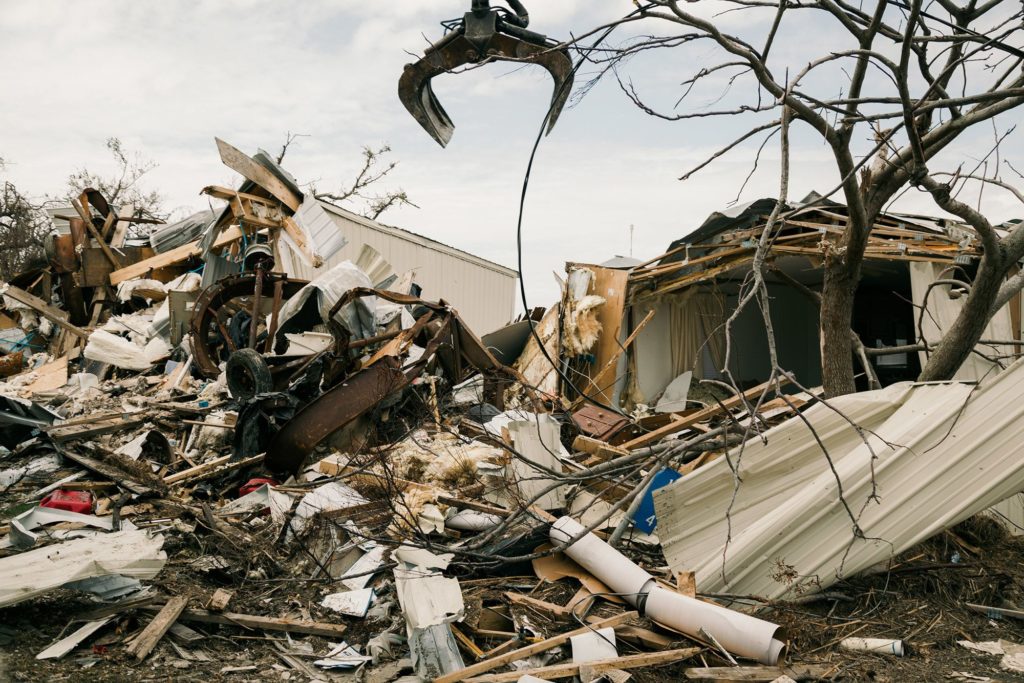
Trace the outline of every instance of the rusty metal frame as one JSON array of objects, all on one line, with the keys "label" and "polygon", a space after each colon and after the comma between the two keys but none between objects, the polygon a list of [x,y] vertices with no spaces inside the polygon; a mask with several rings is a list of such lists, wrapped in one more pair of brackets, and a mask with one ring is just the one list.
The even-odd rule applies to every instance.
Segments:
[{"label": "rusty metal frame", "polygon": [[[428,302],[412,296],[368,288],[356,288],[343,295],[331,310],[330,319],[345,305],[358,297],[375,296],[402,305],[425,306],[429,311],[418,319],[414,326],[402,331],[389,343],[392,353],[375,355],[375,362],[362,368],[300,409],[290,421],[275,434],[267,448],[265,463],[270,470],[281,472],[294,472],[299,470],[312,450],[331,435],[374,408],[378,403],[412,383],[435,359],[452,384],[456,384],[479,372],[489,377],[502,376],[519,379],[514,371],[498,362],[453,309],[443,302]],[[424,345],[425,351],[417,360],[402,366],[395,354],[402,353],[409,343],[424,333],[431,335]],[[347,334],[342,329],[338,341],[347,345]],[[332,330],[339,331],[341,327],[332,323]]]},{"label": "rusty metal frame", "polygon": [[[189,329],[192,336],[195,364],[200,373],[208,379],[215,379],[220,373],[217,361],[209,345],[208,336],[211,325],[215,326],[226,340],[230,339],[223,321],[218,315],[220,308],[235,298],[253,295],[271,283],[275,287],[274,303],[279,309],[280,301],[295,295],[308,281],[289,278],[283,273],[261,272],[260,274],[246,273],[227,277],[203,291],[196,301]],[[255,345],[250,333],[250,347]],[[278,297],[278,286],[282,293]]]}]

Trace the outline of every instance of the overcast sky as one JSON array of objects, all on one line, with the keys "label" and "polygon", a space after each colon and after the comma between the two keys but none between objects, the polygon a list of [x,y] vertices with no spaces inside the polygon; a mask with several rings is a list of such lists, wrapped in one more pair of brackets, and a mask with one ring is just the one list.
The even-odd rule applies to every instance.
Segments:
[{"label": "overcast sky", "polygon": [[[328,190],[356,173],[361,146],[389,143],[399,164],[387,186],[403,188],[420,208],[390,211],[383,220],[513,267],[516,261],[515,220],[528,155],[553,89],[544,69],[493,66],[435,80],[435,90],[457,126],[452,142],[442,150],[405,111],[395,93],[403,64],[443,31],[437,21],[464,13],[469,0],[303,0],[299,3],[252,0],[143,2],[122,0],[96,2],[0,0],[0,63],[5,65],[3,104],[0,108],[0,157],[8,163],[4,175],[31,196],[62,191],[68,174],[83,165],[97,171],[111,171],[104,141],[112,135],[159,166],[145,178],[144,187],[164,193],[168,208],[183,214],[206,206],[199,189],[210,184],[232,185],[239,180],[220,163],[213,139],[215,135],[250,153],[261,147],[277,153],[288,131],[307,134],[290,148],[284,165],[301,181]],[[734,199],[751,166],[757,143],[741,148],[685,183],[676,178],[738,131],[739,123],[705,119],[681,123],[656,120],[642,113],[608,79],[565,113],[538,153],[527,201],[523,243],[524,273],[530,305],[548,305],[558,294],[551,271],[563,272],[565,261],[600,262],[618,254],[651,258]],[[627,0],[536,0],[530,5],[532,28],[559,37],[578,34],[633,9]],[[663,53],[632,61],[625,71],[655,101],[670,108],[696,58],[713,56],[710,47],[700,47],[684,58]],[[826,152],[812,137],[796,133],[791,197],[834,185],[835,175]],[[805,63],[807,50],[827,52],[834,38],[799,23],[777,49],[792,52],[794,64]],[[777,148],[770,142],[758,171],[750,180],[739,201],[777,194]],[[995,133],[991,126],[956,145],[949,155],[969,159],[985,153]],[[983,201],[999,221],[1022,213],[1009,198],[990,191]],[[911,193],[900,208],[938,213],[928,201]],[[1007,139],[1004,156],[1021,158],[1020,132]],[[740,29],[761,19],[731,14],[722,19]],[[1001,133],[1020,115],[996,123]]]}]

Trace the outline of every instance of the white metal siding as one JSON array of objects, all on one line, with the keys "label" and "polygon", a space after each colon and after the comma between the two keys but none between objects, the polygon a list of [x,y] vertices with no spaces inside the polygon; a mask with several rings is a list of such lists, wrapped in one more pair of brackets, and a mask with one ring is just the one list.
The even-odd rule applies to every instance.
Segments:
[{"label": "white metal siding", "polygon": [[508,323],[513,316],[516,279],[515,271],[417,235],[379,224],[325,203],[324,208],[347,241],[346,245],[326,260],[321,269],[314,269],[295,254],[286,253],[286,248],[281,249],[282,268],[294,277],[311,280],[342,260],[357,261],[364,244],[373,247],[390,263],[397,275],[413,269],[416,274],[415,281],[423,288],[422,297],[428,300],[444,299],[453,306],[476,334],[483,335]]},{"label": "white metal siding", "polygon": [[[1001,373],[987,378],[977,389],[968,384],[915,384],[909,398],[884,423],[865,435],[867,441],[845,452],[841,446],[830,453],[834,471],[823,456],[812,462],[819,473],[803,484],[773,491],[777,476],[744,476],[740,486],[750,495],[772,500],[771,511],[740,527],[734,522],[729,541],[720,534],[716,551],[697,553],[687,547],[688,531],[704,513],[718,514],[717,508],[686,505],[694,500],[686,495],[701,478],[703,468],[654,493],[659,533],[666,556],[696,558],[696,581],[707,592],[727,592],[778,598],[802,588],[828,588],[838,577],[851,576],[874,564],[887,561],[925,539],[1024,490],[1024,461],[1018,456],[1024,431],[1024,360],[1019,360]],[[839,496],[836,479],[842,482],[843,500],[857,516],[862,536],[855,535],[850,517]],[[863,398],[888,401],[895,386],[885,390],[865,393]],[[786,422],[765,434],[769,442],[786,430]],[[791,584],[782,568],[790,568],[800,580]]]},{"label": "white metal siding", "polygon": [[318,201],[310,197],[301,204],[295,218],[308,233],[314,252],[326,260],[331,259],[346,243],[346,237],[337,228],[332,218]]}]

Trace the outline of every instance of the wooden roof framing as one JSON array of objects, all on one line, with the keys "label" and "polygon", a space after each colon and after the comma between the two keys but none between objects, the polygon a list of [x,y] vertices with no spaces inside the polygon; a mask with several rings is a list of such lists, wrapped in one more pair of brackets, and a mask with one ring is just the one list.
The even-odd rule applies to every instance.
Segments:
[{"label": "wooden roof framing", "polygon": [[[676,242],[670,250],[634,269],[629,278],[630,299],[636,300],[674,292],[698,283],[714,279],[726,272],[751,263],[759,240],[766,225],[767,215],[762,214],[752,223],[748,220],[743,227],[732,229],[727,225],[719,232],[709,237],[705,230],[701,243],[693,244]],[[879,215],[869,237],[865,257],[874,260],[950,263],[959,255],[980,256],[980,242],[972,239],[967,245],[947,234],[940,220],[889,214]],[[844,207],[814,207],[792,212],[772,233],[770,251],[778,255],[800,255],[823,258],[829,237],[837,238],[845,228]]]}]

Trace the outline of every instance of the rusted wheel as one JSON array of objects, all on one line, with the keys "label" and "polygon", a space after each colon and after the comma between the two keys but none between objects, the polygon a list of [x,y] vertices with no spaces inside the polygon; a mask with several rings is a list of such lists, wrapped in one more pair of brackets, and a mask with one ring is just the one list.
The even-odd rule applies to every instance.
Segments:
[{"label": "rusted wheel", "polygon": [[226,365],[226,379],[229,390],[233,397],[248,400],[260,394],[272,391],[274,387],[274,383],[269,366],[261,354],[254,349],[247,348],[238,350],[231,354]]},{"label": "rusted wheel", "polygon": [[[219,373],[219,363],[238,351],[246,348],[269,353],[269,346],[263,341],[259,344],[253,343],[253,330],[264,329],[263,336],[270,336],[273,331],[264,325],[264,310],[259,301],[272,302],[272,309],[279,310],[280,304],[298,292],[308,282],[289,278],[279,273],[263,273],[260,277],[252,272],[227,277],[203,291],[196,302],[190,326],[197,368],[206,378],[215,379]],[[232,318],[239,316],[238,325],[232,326]],[[254,325],[252,320],[255,310],[257,318]]]}]

